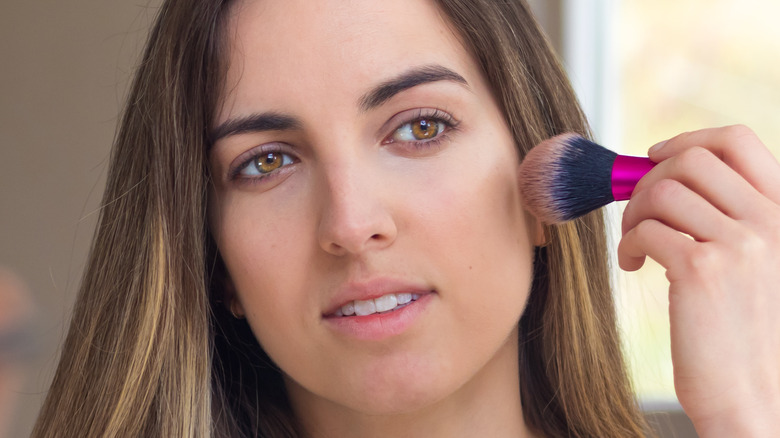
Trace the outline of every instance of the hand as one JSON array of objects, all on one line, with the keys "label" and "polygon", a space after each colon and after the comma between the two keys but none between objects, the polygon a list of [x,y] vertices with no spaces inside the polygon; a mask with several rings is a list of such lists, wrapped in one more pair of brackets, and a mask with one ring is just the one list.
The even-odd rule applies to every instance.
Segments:
[{"label": "hand", "polygon": [[775,436],[780,430],[780,165],[753,132],[742,125],[685,133],[651,149],[650,158],[659,164],[639,182],[626,208],[623,220],[623,236],[618,249],[619,265],[627,271],[639,269],[648,255],[662,265],[670,282],[669,294],[672,353],[675,387],[679,401],[701,436]]}]

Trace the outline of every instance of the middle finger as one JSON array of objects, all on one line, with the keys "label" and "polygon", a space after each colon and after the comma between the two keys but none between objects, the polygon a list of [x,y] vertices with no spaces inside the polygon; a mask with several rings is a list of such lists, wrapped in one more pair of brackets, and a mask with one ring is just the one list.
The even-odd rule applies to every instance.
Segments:
[{"label": "middle finger", "polygon": [[761,194],[754,188],[739,174],[708,150],[700,147],[693,147],[682,152],[678,155],[665,160],[660,163],[639,181],[632,195],[635,196],[659,181],[665,179],[672,179],[678,181],[705,199],[723,213],[734,219],[743,219],[751,217],[760,202]]}]

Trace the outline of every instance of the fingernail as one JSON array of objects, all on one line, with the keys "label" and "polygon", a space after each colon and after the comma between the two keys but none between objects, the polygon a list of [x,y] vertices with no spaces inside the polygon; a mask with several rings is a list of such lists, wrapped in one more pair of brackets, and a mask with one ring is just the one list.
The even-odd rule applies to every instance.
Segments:
[{"label": "fingernail", "polygon": [[656,153],[662,149],[666,144],[669,140],[665,140],[663,141],[658,143],[654,145],[649,149],[648,153],[651,154]]}]

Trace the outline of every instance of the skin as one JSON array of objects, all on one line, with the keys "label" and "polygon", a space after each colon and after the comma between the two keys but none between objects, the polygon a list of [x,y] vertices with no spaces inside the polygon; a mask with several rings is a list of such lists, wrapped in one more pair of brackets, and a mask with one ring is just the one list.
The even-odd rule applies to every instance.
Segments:
[{"label": "skin", "polygon": [[[524,211],[517,185],[518,157],[507,125],[476,65],[430,3],[413,0],[360,2],[346,7],[341,0],[320,1],[240,1],[231,11],[228,28],[230,51],[227,81],[216,124],[269,111],[294,117],[299,125],[291,129],[241,132],[218,139],[209,155],[214,180],[209,221],[231,278],[232,311],[245,316],[259,342],[284,372],[294,410],[311,436],[496,436],[531,436],[523,422],[518,388],[517,323],[525,305],[531,280],[532,250],[540,226]],[[421,285],[432,291],[417,316],[402,332],[378,339],[361,339],[333,329],[326,318],[342,290],[379,277]],[[439,80],[408,88],[370,109],[361,108],[361,99],[372,89],[417,67],[443,65],[467,81]],[[261,181],[250,175],[235,177],[231,171],[258,147],[283,144],[284,164]],[[432,108],[457,120],[426,144],[416,146],[403,138],[404,124]]]},{"label": "skin", "polygon": [[628,270],[639,269],[648,255],[665,267],[670,284],[669,292],[672,346],[676,392],[681,404],[702,437],[774,437],[780,429],[780,319],[776,316],[780,305],[780,226],[780,165],[752,131],[742,125],[681,134],[652,148],[648,154],[658,165],[639,182],[625,211],[623,222],[624,235],[618,250],[620,266]]},{"label": "skin", "polygon": [[[531,247],[538,242],[538,226],[525,213],[516,187],[517,157],[504,121],[475,65],[430,4],[421,1],[313,2],[291,1],[238,2],[229,21],[230,69],[216,123],[268,111],[291,115],[299,121],[297,129],[239,133],[216,141],[210,156],[214,185],[210,206],[211,227],[231,276],[232,310],[245,316],[261,344],[284,372],[293,407],[311,436],[530,436],[522,420],[517,380],[517,325],[530,285]],[[680,401],[701,436],[771,436],[780,430],[780,318],[775,317],[780,304],[780,253],[780,166],[754,134],[742,126],[683,133],[648,152],[657,165],[638,185],[626,209],[618,255],[622,268],[635,271],[648,256],[665,266],[670,282],[670,312],[676,389]],[[421,316],[401,333],[378,340],[357,339],[332,329],[325,317],[340,289],[379,276],[399,278],[434,290]],[[369,110],[360,110],[360,100],[370,89],[413,68],[436,63],[463,76],[468,85],[446,80],[416,86]],[[433,147],[419,148],[386,140],[419,109],[439,109],[460,121]],[[258,181],[231,178],[231,167],[255,147],[282,143],[288,159],[273,177]]]}]

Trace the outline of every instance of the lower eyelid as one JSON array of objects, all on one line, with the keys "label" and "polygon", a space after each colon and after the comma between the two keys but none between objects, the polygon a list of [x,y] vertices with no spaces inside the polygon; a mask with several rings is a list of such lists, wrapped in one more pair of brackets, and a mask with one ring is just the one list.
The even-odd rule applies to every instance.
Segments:
[{"label": "lower eyelid", "polygon": [[237,176],[227,181],[239,188],[243,187],[250,188],[256,185],[260,186],[264,190],[273,187],[285,179],[290,174],[294,172],[295,164],[298,164],[294,162],[293,164],[283,166],[267,174],[245,177]]},{"label": "lower eyelid", "polygon": [[[395,149],[396,147],[401,155],[409,154],[416,157],[433,155],[445,147],[447,143],[451,140],[450,135],[452,131],[449,128],[437,136],[429,140],[417,141],[400,141],[395,143]],[[386,145],[389,147],[394,147],[393,143]]]}]

